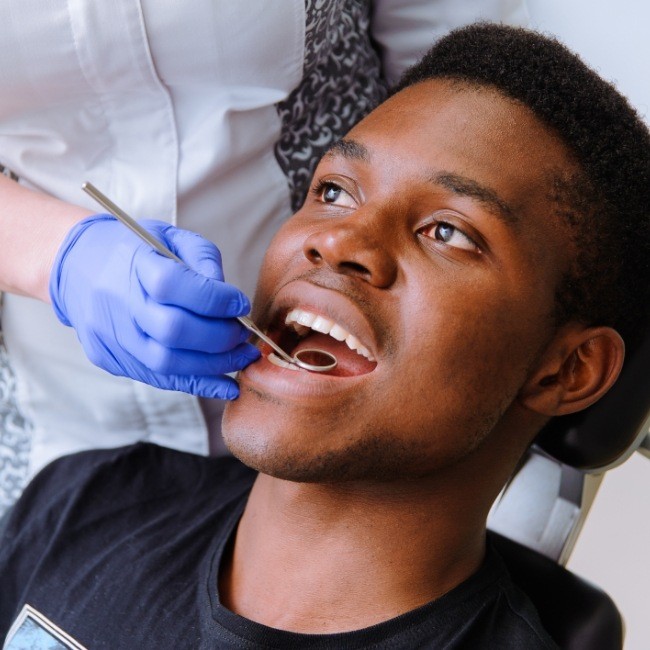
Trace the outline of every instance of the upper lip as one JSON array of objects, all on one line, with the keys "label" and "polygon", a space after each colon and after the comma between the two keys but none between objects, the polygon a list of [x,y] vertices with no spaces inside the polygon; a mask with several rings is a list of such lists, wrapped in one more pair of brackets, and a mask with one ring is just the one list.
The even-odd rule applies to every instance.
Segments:
[{"label": "upper lip", "polygon": [[270,330],[282,330],[285,326],[285,318],[291,310],[297,308],[329,319],[357,338],[375,360],[379,357],[378,353],[381,347],[378,337],[377,329],[355,301],[340,290],[320,286],[306,280],[295,280],[283,286],[273,298],[272,302],[260,322]]}]

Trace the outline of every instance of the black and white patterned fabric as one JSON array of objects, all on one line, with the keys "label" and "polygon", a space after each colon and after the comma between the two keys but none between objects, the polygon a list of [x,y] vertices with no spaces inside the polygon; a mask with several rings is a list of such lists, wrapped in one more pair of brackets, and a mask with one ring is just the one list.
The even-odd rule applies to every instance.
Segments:
[{"label": "black and white patterned fabric", "polygon": [[[0,331],[0,516],[20,495],[27,480],[29,461],[29,454],[31,443],[31,427],[29,421],[24,418],[18,409],[15,398],[15,379],[7,355],[1,328]],[[2,305],[0,293],[0,316]]]},{"label": "black and white patterned fabric", "polygon": [[0,174],[1,174],[11,179],[16,181],[18,180],[18,176],[8,168],[0,164]]},{"label": "black and white patterned fabric", "polygon": [[282,121],[282,133],[275,149],[276,159],[287,177],[291,193],[293,211],[299,209],[305,198],[314,169],[321,156],[335,140],[344,134],[386,96],[387,88],[382,78],[379,54],[373,46],[369,32],[371,3],[366,0],[306,0],[306,17],[305,56],[303,78],[300,85],[277,107]]},{"label": "black and white patterned fabric", "polygon": [[[15,378],[10,365],[0,326],[0,516],[20,495],[27,480],[31,439],[31,427],[29,422],[19,411],[15,397]],[[17,176],[9,169],[0,164],[0,174],[14,180],[19,180]],[[2,312],[2,296],[0,292],[0,324]]]}]

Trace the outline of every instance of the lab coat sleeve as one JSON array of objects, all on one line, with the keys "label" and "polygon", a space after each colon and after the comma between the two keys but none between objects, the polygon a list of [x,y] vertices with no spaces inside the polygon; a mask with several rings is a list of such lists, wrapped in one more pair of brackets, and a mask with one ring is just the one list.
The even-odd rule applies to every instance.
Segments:
[{"label": "lab coat sleeve", "polygon": [[372,35],[381,52],[384,74],[390,85],[396,83],[404,70],[414,63],[441,37],[454,28],[480,20],[484,20],[525,27],[530,23],[524,0],[376,0],[373,4],[372,25]]}]

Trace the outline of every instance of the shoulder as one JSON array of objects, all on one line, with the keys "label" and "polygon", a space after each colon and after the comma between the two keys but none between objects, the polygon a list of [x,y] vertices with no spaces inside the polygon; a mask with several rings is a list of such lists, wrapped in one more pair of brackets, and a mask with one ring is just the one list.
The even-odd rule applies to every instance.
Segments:
[{"label": "shoulder", "polygon": [[461,648],[481,648],[487,650],[518,650],[523,647],[529,650],[550,650],[558,648],[544,628],[534,606],[527,596],[514,584],[504,562],[494,549],[488,543],[484,560],[479,570],[465,581],[433,603],[428,615],[428,623],[439,636],[437,647]]},{"label": "shoulder", "polygon": [[178,557],[170,548],[189,549],[196,555],[198,547],[205,549],[243,503],[256,474],[232,458],[211,459],[147,444],[138,444],[130,447],[83,452],[56,460],[38,474],[12,509],[0,534],[0,583],[3,587],[0,603],[0,639],[26,602],[44,611],[79,604],[79,594],[95,594],[115,583],[115,575],[124,583],[139,572],[154,571],[162,576],[172,563],[169,556]]},{"label": "shoulder", "polygon": [[544,628],[534,605],[528,597],[513,581],[503,561],[496,551],[492,551],[493,556],[491,560],[494,564],[497,571],[501,574],[495,584],[496,590],[495,609],[490,613],[494,621],[494,625],[491,631],[491,647],[498,648],[518,648],[525,647],[531,650],[552,650],[558,647]]},{"label": "shoulder", "polygon": [[92,511],[94,517],[137,507],[141,504],[164,498],[168,507],[174,502],[182,503],[194,493],[208,493],[225,501],[239,496],[249,489],[256,474],[233,458],[208,458],[144,443],[126,447],[81,452],[55,460],[41,471],[30,483],[8,517],[4,532],[4,542],[13,536],[34,526],[50,526],[65,513],[67,519],[73,510],[76,518],[83,518],[84,510]]},{"label": "shoulder", "polygon": [[528,598],[514,585],[502,560],[488,544],[484,561],[477,571],[463,582],[437,599],[377,628],[382,631],[382,638],[391,638],[392,648],[443,648],[450,649],[479,648],[483,650],[552,650],[558,648],[544,629],[534,607]]}]

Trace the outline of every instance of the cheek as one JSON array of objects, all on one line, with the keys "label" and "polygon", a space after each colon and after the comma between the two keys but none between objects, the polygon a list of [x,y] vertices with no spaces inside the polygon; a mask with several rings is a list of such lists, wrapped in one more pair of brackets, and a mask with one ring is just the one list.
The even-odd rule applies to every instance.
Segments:
[{"label": "cheek", "polygon": [[285,283],[284,279],[291,269],[295,273],[295,265],[306,261],[302,251],[302,245],[304,238],[294,225],[292,218],[284,224],[271,241],[263,260],[261,267],[255,295],[255,305],[258,310],[262,309],[270,297]]},{"label": "cheek", "polygon": [[[412,372],[414,386],[430,386],[428,400],[448,412],[452,419],[462,418],[463,409],[480,411],[483,417],[492,410],[500,410],[504,402],[513,399],[526,378],[528,370],[539,349],[541,328],[532,308],[527,308],[525,301],[513,300],[500,286],[498,291],[486,284],[458,286],[449,284],[453,289],[441,288],[428,300],[414,295],[410,303],[418,308],[401,323],[409,343],[402,348],[406,354],[400,365]],[[420,396],[419,401],[425,402],[427,398]]]}]

